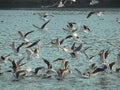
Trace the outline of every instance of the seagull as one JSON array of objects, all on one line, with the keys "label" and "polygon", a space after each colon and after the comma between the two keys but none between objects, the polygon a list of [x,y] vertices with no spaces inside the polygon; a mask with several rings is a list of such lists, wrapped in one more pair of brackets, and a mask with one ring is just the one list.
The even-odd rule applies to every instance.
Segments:
[{"label": "seagull", "polygon": [[82,47],[82,44],[81,44],[77,47],[76,48],[75,44],[74,42],[71,48],[72,52],[70,52],[70,55],[74,58],[79,58],[79,53]]},{"label": "seagull", "polygon": [[10,44],[11,47],[14,52],[15,55],[22,55],[20,54],[19,54],[20,48],[26,44],[24,42],[22,43],[17,47],[16,48],[15,42],[12,42],[12,44]]},{"label": "seagull", "polygon": [[79,41],[81,42],[80,38],[77,33],[77,30],[73,30],[75,31],[72,31],[72,33],[66,37],[64,38],[67,39],[72,37],[74,40]]},{"label": "seagull", "polygon": [[18,32],[19,36],[20,35],[21,40],[28,42],[29,42],[29,40],[25,38],[31,33],[35,31],[32,31],[34,30],[30,31],[24,34],[23,32],[19,31]]},{"label": "seagull", "polygon": [[13,73],[14,73],[19,70],[21,69],[19,68],[27,63],[20,63],[23,61],[24,57],[22,58],[21,59],[17,61],[13,59],[14,60],[9,59],[10,63],[11,61],[12,66],[11,67],[13,71]]},{"label": "seagull", "polygon": [[72,50],[66,46],[61,46],[60,49],[66,52],[72,53],[74,51]]},{"label": "seagull", "polygon": [[82,72],[76,68],[75,69],[81,77],[86,79],[90,78],[90,72]]},{"label": "seagull", "polygon": [[45,26],[46,28],[46,26],[50,21],[49,19],[48,21],[44,23],[41,27],[39,27],[34,24],[33,23],[33,27],[34,27],[40,30],[46,30]]},{"label": "seagull", "polygon": [[94,63],[90,65],[88,71],[91,73],[92,72],[97,68],[96,63]]},{"label": "seagull", "polygon": [[68,0],[65,0],[63,3],[63,0],[60,0],[58,7],[59,8],[64,7],[64,6],[67,1]]},{"label": "seagull", "polygon": [[43,58],[42,58],[44,62],[47,66],[47,70],[46,73],[49,74],[56,72],[57,71],[53,69],[52,65],[47,59]]},{"label": "seagull", "polygon": [[88,26],[84,25],[83,26],[83,30],[86,34],[87,33],[91,31]]},{"label": "seagull", "polygon": [[108,62],[107,58],[110,52],[110,50],[108,48],[105,52],[105,50],[101,50],[98,54],[100,57],[101,62],[102,60],[102,63],[107,63]]},{"label": "seagull", "polygon": [[61,61],[61,69],[66,69],[68,67],[69,61],[64,58],[58,58],[53,61],[54,62]]},{"label": "seagull", "polygon": [[15,80],[12,81],[18,81],[22,79],[24,79],[24,78],[27,74],[27,73],[31,72],[31,69],[27,69],[23,70],[19,70],[14,73]]},{"label": "seagull", "polygon": [[97,0],[91,0],[90,5],[94,5],[99,3],[99,1]]},{"label": "seagull", "polygon": [[70,1],[72,5],[73,2],[76,2],[76,0],[64,0],[64,3],[63,0],[60,0],[59,5],[58,3],[58,8],[64,7],[67,2]]},{"label": "seagull", "polygon": [[[63,69],[61,68],[55,71],[57,71],[57,74],[58,78],[56,79],[60,80],[64,79],[65,76],[73,72],[69,69],[69,61],[65,60],[64,59],[65,63],[64,61],[64,67],[63,65],[64,68]],[[59,58],[58,57],[58,59],[59,59]]]},{"label": "seagull", "polygon": [[108,68],[105,62],[104,64],[103,62],[102,66],[101,66],[97,68],[90,74],[95,75],[96,75],[100,72],[106,71],[105,70]]},{"label": "seagull", "polygon": [[103,14],[103,12],[99,11],[93,11],[89,12],[86,18],[88,19],[89,18],[94,14],[96,14],[98,16],[102,16]]},{"label": "seagull", "polygon": [[72,3],[71,4],[74,2],[76,2],[76,0],[68,0]]},{"label": "seagull", "polygon": [[50,16],[55,17],[53,15],[45,13],[37,13],[41,18],[42,20],[46,22],[49,21],[46,17]]},{"label": "seagull", "polygon": [[40,51],[40,47],[39,42],[34,49],[34,50],[30,48],[27,48],[26,51],[28,55],[27,60],[31,60],[32,58],[32,56],[37,56],[35,57],[40,58],[39,51]]},{"label": "seagull", "polygon": [[78,53],[78,51],[79,53],[83,45],[82,43],[77,47],[74,45],[76,44],[75,42],[71,48],[73,51],[74,52]]},{"label": "seagull", "polygon": [[65,26],[67,27],[62,29],[70,32],[71,30],[75,30],[77,29],[73,26],[77,23],[73,22],[68,22],[67,26]]},{"label": "seagull", "polygon": [[10,54],[6,55],[4,55],[0,56],[0,61],[1,63],[5,63],[9,58]]},{"label": "seagull", "polygon": [[51,41],[51,45],[52,44],[58,47],[59,47],[63,44],[64,40],[65,39],[59,40],[59,38],[56,39]]},{"label": "seagull", "polygon": [[71,74],[73,72],[68,68],[66,69],[58,69],[57,72],[57,77],[58,75],[57,80],[63,80],[64,79],[66,75]]}]

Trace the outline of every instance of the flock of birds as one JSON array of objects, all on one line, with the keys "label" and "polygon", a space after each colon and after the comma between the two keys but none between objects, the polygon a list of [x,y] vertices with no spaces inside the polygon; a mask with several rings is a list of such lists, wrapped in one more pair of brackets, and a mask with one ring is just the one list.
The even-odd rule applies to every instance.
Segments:
[{"label": "flock of birds", "polygon": [[[12,73],[13,76],[15,81],[18,81],[23,79],[26,77],[34,76],[38,76],[41,78],[50,78],[54,77],[58,80],[64,80],[67,75],[72,74],[73,70],[70,68],[70,64],[71,64],[69,60],[63,57],[64,58],[58,58],[54,60],[52,62],[43,57],[40,57],[41,44],[40,39],[38,39],[34,41],[31,42],[28,38],[29,35],[37,31],[35,30],[31,30],[33,31],[26,32],[18,31],[18,33],[22,42],[22,43],[18,45],[17,46],[15,42],[11,42],[10,48],[11,46],[12,53],[11,53],[7,55],[1,55],[0,58],[0,64],[6,63],[10,63],[9,70],[5,71],[5,72],[1,72],[2,67],[0,67],[0,75],[4,75],[5,74],[3,73],[8,72]],[[84,48],[83,49],[84,43],[81,39],[78,34],[78,29],[82,29],[84,33],[87,33],[92,32],[88,26],[86,25],[78,25],[77,23],[73,22],[68,22],[68,24],[63,29],[67,34],[68,32],[68,36],[60,40],[60,38],[57,38],[53,40],[51,40],[50,44],[62,51],[67,53],[73,58],[79,58],[81,52],[90,62],[95,56],[99,56],[100,57],[99,61],[102,62],[98,65],[95,63],[94,62],[84,71],[83,72],[77,68],[74,68],[74,69],[81,77],[82,78],[89,78],[93,76],[97,75],[104,72],[109,73],[113,73],[120,72],[120,53],[117,54],[117,60],[110,63],[109,64],[108,55],[109,55],[111,51],[110,48],[106,50],[106,49],[98,51],[97,55],[91,56],[87,53],[87,49],[88,50],[92,47],[88,47]],[[40,16],[44,23],[42,26],[38,26],[34,24],[32,25],[39,31],[46,31],[47,29],[47,24],[49,24],[51,20],[46,17],[54,17],[54,15],[52,15],[45,13],[34,13],[34,15],[38,15]],[[27,65],[27,62],[24,62],[26,58],[29,62],[34,58],[42,59],[43,61],[47,66],[48,67],[43,66],[35,67],[35,69],[33,71],[31,68],[27,69],[23,69],[22,66]],[[70,48],[64,45],[64,43],[65,41],[70,39],[71,37],[74,42]],[[94,11],[96,12],[91,12],[85,17],[88,19],[94,14],[100,16],[104,14],[102,12],[98,12]],[[21,50],[23,48],[24,48],[26,53],[27,53],[27,57],[22,57]],[[19,56],[20,58],[20,60],[18,60],[10,58],[11,55]],[[58,61],[59,68],[53,67],[53,65],[56,61],[56,64]],[[109,44],[115,47],[117,47],[118,50],[120,50],[120,46],[118,46],[114,45],[109,42]],[[120,23],[120,20],[118,19],[115,20],[119,23]]]},{"label": "flock of birds", "polygon": [[[72,4],[78,1],[76,0],[57,0],[57,2],[52,5],[44,6],[40,6],[42,7],[46,8],[44,7],[48,8],[49,7],[53,7],[57,6],[59,8],[65,7],[65,5],[67,2],[71,2],[69,3]],[[99,2],[99,0],[90,0],[89,4],[92,5],[98,4]]]}]

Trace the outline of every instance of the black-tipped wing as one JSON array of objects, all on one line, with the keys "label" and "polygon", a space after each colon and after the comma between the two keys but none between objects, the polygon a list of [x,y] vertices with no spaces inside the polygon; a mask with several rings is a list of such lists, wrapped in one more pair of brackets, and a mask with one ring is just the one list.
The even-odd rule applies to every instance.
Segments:
[{"label": "black-tipped wing", "polygon": [[18,31],[18,34],[22,37],[24,37],[23,33],[20,31]]},{"label": "black-tipped wing", "polygon": [[20,64],[25,57],[21,58],[18,62],[17,60],[17,63],[19,66]]},{"label": "black-tipped wing", "polygon": [[93,11],[89,13],[86,18],[88,18],[96,12]]},{"label": "black-tipped wing", "polygon": [[74,42],[71,48],[71,50],[75,50],[76,47],[75,46],[76,43]]},{"label": "black-tipped wing", "polygon": [[69,36],[65,37],[65,39],[71,38],[73,36],[71,35],[67,35]]},{"label": "black-tipped wing", "polygon": [[60,42],[60,45],[63,44],[64,40],[63,38]]},{"label": "black-tipped wing", "polygon": [[28,32],[24,35],[26,37],[28,35],[33,32],[35,32],[33,30]]},{"label": "black-tipped wing", "polygon": [[39,44],[37,43],[41,40],[39,38],[38,40],[34,42],[30,45],[25,48],[29,48],[35,46],[37,44]]},{"label": "black-tipped wing", "polygon": [[48,68],[48,69],[52,68],[52,66],[48,60],[43,58],[42,58],[45,63],[47,64]]},{"label": "black-tipped wing", "polygon": [[109,67],[111,71],[112,69],[115,64],[115,62],[113,62],[109,64]]},{"label": "black-tipped wing", "polygon": [[81,71],[76,68],[74,69],[80,74],[82,74]]},{"label": "black-tipped wing", "polygon": [[33,27],[34,27],[38,29],[42,29],[41,28],[33,24],[32,23]]},{"label": "black-tipped wing", "polygon": [[16,49],[17,52],[19,52],[21,47],[24,45],[24,42],[20,44]]},{"label": "black-tipped wing", "polygon": [[64,67],[66,68],[64,69],[67,69],[69,64],[69,61],[65,61]]},{"label": "black-tipped wing", "polygon": [[36,69],[35,67],[35,72],[33,73],[37,74],[39,70],[43,70],[45,68],[43,67],[37,67]]},{"label": "black-tipped wing", "polygon": [[44,29],[46,25],[51,21],[49,19],[48,21],[44,23],[41,27],[41,29]]},{"label": "black-tipped wing", "polygon": [[108,50],[104,52],[104,54],[105,60],[107,58],[110,52],[109,49]]},{"label": "black-tipped wing", "polygon": [[58,58],[53,61],[54,62],[61,60],[65,60],[62,58]]}]

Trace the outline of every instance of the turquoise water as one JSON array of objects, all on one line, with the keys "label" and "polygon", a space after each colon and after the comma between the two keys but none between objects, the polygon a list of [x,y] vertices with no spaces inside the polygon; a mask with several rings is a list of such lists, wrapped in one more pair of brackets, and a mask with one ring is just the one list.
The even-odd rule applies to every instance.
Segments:
[{"label": "turquoise water", "polygon": [[[27,61],[26,59],[22,62],[27,62],[27,64],[21,68],[24,68],[22,69],[31,68],[33,69],[39,66],[46,66],[41,58],[42,57],[43,57],[47,59],[51,62],[57,58],[65,58],[70,61],[70,69],[72,70],[72,74],[66,76],[63,80],[59,81],[56,78],[42,79],[39,77],[27,77],[24,79],[17,82],[13,82],[13,76],[10,72],[6,72],[5,71],[9,70],[10,63],[1,63],[1,72],[4,72],[3,75],[0,75],[0,86],[1,90],[55,90],[119,90],[120,88],[120,77],[119,73],[107,74],[100,74],[96,76],[91,77],[88,79],[81,78],[78,74],[73,68],[77,68],[83,71],[91,64],[95,62],[98,63],[99,61],[99,56],[97,55],[97,51],[110,48],[111,52],[109,56],[108,55],[109,62],[116,61],[117,59],[117,55],[120,51],[116,48],[112,46],[108,43],[106,42],[110,42],[116,45],[120,45],[120,24],[116,22],[116,18],[120,18],[120,9],[101,9],[102,12],[103,10],[104,15],[100,17],[98,17],[95,15],[91,16],[88,20],[86,18],[87,14],[93,10],[75,9],[71,9],[69,10],[0,10],[0,55],[8,54],[12,52],[11,47],[10,49],[10,45],[14,40],[17,44],[21,44],[20,43],[19,37],[17,31],[21,31],[26,32],[33,30],[35,30],[35,32],[30,34],[28,37],[30,41],[34,41],[35,40],[40,39],[41,46],[40,53],[40,59],[36,58],[33,58],[33,60]],[[78,59],[74,58],[73,58],[67,53],[57,49],[57,48],[52,46],[49,42],[53,39],[56,39],[58,36],[60,39],[64,38],[68,35],[62,28],[66,27],[67,23],[68,22],[75,22],[81,25],[88,25],[91,30],[92,31],[88,33],[84,33],[81,29],[78,32],[80,38],[83,42],[83,48],[91,46],[92,48],[88,49],[87,52],[90,55],[96,55],[92,62],[89,62],[86,58],[83,53],[80,53],[79,57]],[[48,18],[52,20],[48,23],[47,27],[47,31],[39,31],[34,27],[31,25],[34,24],[40,26],[44,23],[40,18],[38,15],[34,15],[36,12],[52,14],[55,17],[50,17]],[[74,41],[72,39],[68,39],[63,43],[69,47],[70,47]],[[27,56],[25,50],[25,48],[21,48],[21,54],[22,52],[25,58]],[[11,55],[10,58],[17,59],[22,58],[22,55],[21,57],[19,56]],[[59,67],[58,63],[53,63],[53,67]],[[80,43],[79,41],[78,44]]]}]

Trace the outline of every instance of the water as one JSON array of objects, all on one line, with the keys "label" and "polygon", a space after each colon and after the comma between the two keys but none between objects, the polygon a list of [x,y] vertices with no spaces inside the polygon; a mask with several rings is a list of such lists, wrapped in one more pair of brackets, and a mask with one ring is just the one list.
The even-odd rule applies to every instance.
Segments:
[{"label": "water", "polygon": [[[4,72],[9,70],[10,63],[4,63],[0,64],[1,66],[1,71],[6,73],[0,76],[0,88],[3,90],[39,90],[37,89],[46,90],[119,90],[120,86],[120,77],[118,73],[108,74],[100,74],[96,76],[91,77],[88,79],[82,79],[74,69],[75,68],[77,68],[83,71],[91,64],[94,62],[98,63],[99,62],[99,58],[97,55],[94,59],[93,57],[93,62],[89,62],[84,55],[85,54],[80,53],[80,58],[76,59],[71,57],[68,53],[61,51],[54,47],[49,43],[52,39],[56,39],[58,37],[61,39],[65,38],[68,35],[62,28],[66,27],[68,21],[69,22],[75,22],[80,24],[81,25],[88,25],[91,30],[92,31],[88,33],[84,33],[81,29],[78,32],[78,33],[80,37],[83,42],[83,48],[86,47],[92,46],[93,47],[86,52],[90,55],[96,55],[98,50],[106,49],[110,48],[111,52],[108,58],[110,62],[115,61],[116,61],[117,57],[117,54],[120,53],[118,49],[112,46],[108,43],[106,42],[110,42],[116,45],[120,45],[120,24],[116,23],[116,18],[120,18],[120,9],[101,9],[102,12],[103,10],[104,15],[100,17],[98,17],[95,15],[91,16],[88,20],[86,18],[87,14],[93,10],[76,9],[60,10],[62,9],[54,10],[49,10],[45,9],[47,10],[0,10],[0,55],[8,54],[12,52],[12,51],[9,45],[14,41],[18,44],[20,44],[19,36],[18,35],[17,31],[21,31],[26,32],[33,30],[35,30],[35,32],[30,34],[28,37],[30,41],[34,41],[35,40],[40,39],[41,41],[40,59],[34,58],[30,61],[27,61],[26,59],[22,62],[27,62],[27,64],[21,68],[23,68],[23,69],[27,68],[31,68],[33,69],[39,66],[46,66],[42,60],[41,58],[43,57],[47,59],[51,62],[57,58],[67,58],[70,62],[70,69],[72,70],[72,74],[71,74],[67,76],[63,80],[59,81],[55,78],[54,77],[50,79],[42,79],[39,77],[27,77],[24,79],[17,82],[13,82],[13,76],[10,72]],[[47,26],[48,30],[46,31],[39,31],[34,27],[31,25],[34,24],[40,26],[44,23],[40,18],[38,15],[32,15],[37,12],[51,14],[55,16],[53,17],[49,17],[50,21]],[[67,39],[64,44],[70,47],[74,41],[70,39]],[[27,56],[25,50],[25,48],[23,48],[20,50],[24,57],[26,57]],[[18,59],[23,57],[12,55],[11,54],[10,58]],[[52,67],[58,67],[60,66],[56,63],[52,65],[54,66]],[[81,42],[77,42],[78,44]]]}]

